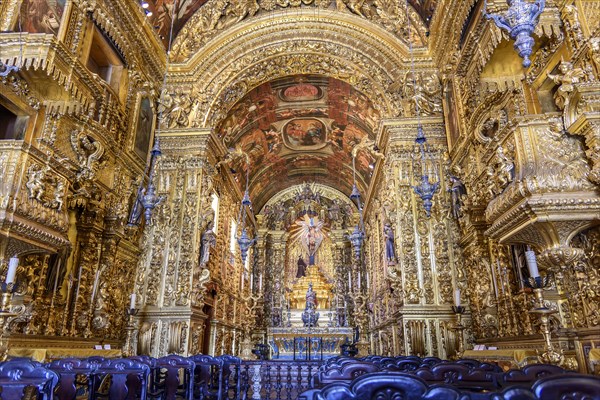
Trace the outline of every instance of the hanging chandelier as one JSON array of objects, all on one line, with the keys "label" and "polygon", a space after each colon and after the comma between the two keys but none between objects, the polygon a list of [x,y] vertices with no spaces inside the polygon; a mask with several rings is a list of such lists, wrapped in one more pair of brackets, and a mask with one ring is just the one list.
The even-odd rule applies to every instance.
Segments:
[{"label": "hanging chandelier", "polygon": [[360,259],[361,252],[364,239],[365,236],[364,229],[363,210],[360,198],[361,196],[356,184],[356,170],[355,165],[356,153],[353,156],[353,183],[352,190],[350,195],[350,199],[354,202],[355,201],[358,209],[359,215],[359,220],[352,234],[347,235],[348,240],[350,241],[353,247],[356,260]]},{"label": "hanging chandelier", "polygon": [[[150,153],[150,159],[143,176],[138,189],[136,201],[130,213],[128,220],[128,226],[132,226],[139,225],[141,213],[143,212],[147,225],[152,225],[152,214],[154,210],[161,202],[165,200],[166,196],[157,194],[154,182],[156,171],[158,158],[162,153],[160,146],[160,133],[162,116],[163,110],[161,109],[158,116],[158,126],[155,132],[153,148]],[[172,44],[175,16],[172,16],[171,21],[166,57],[165,70],[159,99],[159,103],[162,103],[163,97],[166,92],[167,75],[170,62],[170,53]],[[153,15],[148,9],[148,3],[144,1],[140,4],[147,17]],[[173,10],[177,10],[177,0],[174,1]],[[148,177],[147,186],[144,188],[144,181],[146,176]]]},{"label": "hanging chandelier", "polygon": [[432,201],[434,195],[438,189],[440,182],[430,182],[426,164],[427,160],[425,146],[426,138],[421,125],[419,123],[417,130],[417,136],[415,141],[419,147],[421,161],[421,171],[420,184],[412,186],[415,193],[417,195],[422,199],[424,208],[428,218],[431,215]]},{"label": "hanging chandelier", "polygon": [[242,264],[243,266],[245,264],[249,248],[256,242],[256,239],[249,236],[246,225],[246,221],[252,212],[252,205],[249,194],[249,175],[250,167],[249,158],[246,158],[246,163],[247,167],[246,174],[246,182],[245,191],[240,206],[237,223],[238,228],[241,229],[241,235],[236,237],[236,240],[240,248]]},{"label": "hanging chandelier", "polygon": [[535,42],[532,36],[535,30],[539,17],[543,11],[545,6],[545,0],[536,0],[532,2],[525,0],[506,0],[509,6],[507,11],[502,15],[486,13],[487,1],[484,2],[483,16],[487,19],[492,19],[499,28],[505,30],[514,41],[515,39],[514,48],[523,60],[522,65],[526,68],[531,65],[530,57]]},{"label": "hanging chandelier", "polygon": [[[426,153],[429,149],[425,145],[427,141],[424,131],[421,124],[420,115],[420,108],[418,99],[420,98],[420,87],[417,85],[412,41],[411,36],[409,13],[409,5],[408,0],[406,2],[406,19],[408,27],[408,35],[409,49],[411,57],[411,65],[413,85],[414,90],[415,112],[418,120],[417,131],[417,135],[415,141],[419,148],[421,168],[421,174],[418,185],[412,185],[415,194],[421,198],[427,217],[431,216],[432,200],[434,195],[438,189],[440,182],[430,182],[427,166],[427,157]],[[431,166],[435,169],[435,165]]]}]

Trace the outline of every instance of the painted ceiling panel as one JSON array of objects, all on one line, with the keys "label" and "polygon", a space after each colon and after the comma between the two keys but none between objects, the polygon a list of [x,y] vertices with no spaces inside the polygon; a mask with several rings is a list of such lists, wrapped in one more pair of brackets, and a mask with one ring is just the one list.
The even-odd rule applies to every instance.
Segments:
[{"label": "painted ceiling panel", "polygon": [[[353,180],[351,149],[366,136],[374,139],[373,132],[379,121],[379,113],[365,95],[344,82],[321,76],[291,76],[264,84],[252,90],[233,107],[228,116],[220,125],[217,130],[226,147],[240,149],[250,156],[250,192],[258,208],[274,194],[291,185],[309,181],[313,181],[335,187],[349,195]],[[357,184],[364,194],[367,190],[375,161],[366,152],[359,152],[356,159]],[[245,182],[246,166],[241,162],[228,166],[239,182]]]}]

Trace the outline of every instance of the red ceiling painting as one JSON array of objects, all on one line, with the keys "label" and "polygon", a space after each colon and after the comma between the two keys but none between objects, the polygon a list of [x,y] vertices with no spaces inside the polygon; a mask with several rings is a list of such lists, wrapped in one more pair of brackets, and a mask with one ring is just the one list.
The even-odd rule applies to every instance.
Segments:
[{"label": "red ceiling painting", "polygon": [[[227,118],[220,124],[218,131],[227,147],[234,148],[237,144],[250,156],[251,164],[250,178],[251,194],[258,210],[273,194],[291,185],[313,180],[328,185],[350,194],[353,179],[351,150],[366,134],[374,140],[374,132],[379,120],[379,114],[367,97],[344,82],[321,76],[292,76],[266,83],[252,90],[231,109]],[[357,182],[364,194],[368,187],[374,161],[368,153],[360,152],[356,159]],[[245,165],[231,165],[231,169],[237,176],[238,181],[242,182]]]}]

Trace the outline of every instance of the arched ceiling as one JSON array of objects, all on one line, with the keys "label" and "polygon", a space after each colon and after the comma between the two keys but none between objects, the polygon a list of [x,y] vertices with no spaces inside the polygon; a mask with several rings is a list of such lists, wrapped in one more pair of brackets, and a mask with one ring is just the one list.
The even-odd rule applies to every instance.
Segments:
[{"label": "arched ceiling", "polygon": [[[167,46],[172,19],[174,14],[173,37],[176,43],[174,55],[176,61],[182,61],[191,54],[182,50],[188,43],[200,41],[204,43],[214,33],[230,27],[249,17],[271,12],[278,9],[311,8],[317,13],[338,11],[351,13],[367,19],[396,34],[403,41],[408,37],[406,29],[406,8],[403,1],[358,0],[204,0],[147,0],[151,14],[150,22]],[[410,6],[409,11],[411,23],[415,28],[411,36],[414,44],[418,46],[426,43],[427,30],[438,0],[408,0]]]},{"label": "arched ceiling", "polygon": [[[259,210],[274,195],[290,186],[309,181],[336,188],[349,195],[353,184],[352,148],[366,137],[374,139],[380,116],[367,96],[345,82],[319,75],[296,75],[277,79],[263,84],[253,89],[234,105],[216,131],[227,148],[245,152],[250,157],[250,193],[255,209]],[[356,182],[362,193],[367,193],[375,160],[365,152],[359,152],[356,158]],[[241,185],[245,183],[246,166],[241,159],[226,166]]]}]

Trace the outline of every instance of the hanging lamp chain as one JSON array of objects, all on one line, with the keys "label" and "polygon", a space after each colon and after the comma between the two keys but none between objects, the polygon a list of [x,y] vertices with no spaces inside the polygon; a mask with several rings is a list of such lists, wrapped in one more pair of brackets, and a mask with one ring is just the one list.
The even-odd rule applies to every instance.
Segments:
[{"label": "hanging lamp chain", "polygon": [[[406,20],[408,32],[408,42],[411,59],[411,71],[414,91],[415,109],[417,120],[417,133],[415,141],[419,148],[421,167],[421,175],[419,184],[413,186],[414,193],[422,199],[427,218],[431,216],[432,201],[434,194],[437,192],[440,182],[431,182],[429,179],[427,164],[427,157],[426,153],[429,149],[425,147],[427,140],[421,122],[419,99],[420,97],[420,88],[417,84],[415,61],[411,32],[409,6],[408,0],[406,0]],[[430,154],[431,166],[435,171],[435,164],[433,159],[433,155]]]},{"label": "hanging lamp chain", "polygon": [[[139,225],[140,220],[141,209],[143,209],[145,219],[148,225],[152,225],[152,215],[153,211],[160,203],[166,199],[166,195],[158,195],[154,182],[156,173],[158,158],[162,153],[160,146],[160,142],[161,122],[163,118],[163,109],[161,109],[157,117],[158,122],[154,137],[154,142],[152,150],[150,152],[150,160],[146,167],[138,189],[137,198],[128,220],[128,226]],[[162,103],[167,84],[167,76],[170,63],[170,54],[172,45],[175,19],[176,19],[178,0],[175,0],[173,4],[173,14],[171,17],[171,22],[167,47],[164,73],[158,102]],[[144,188],[144,181],[147,176],[148,182]]]}]

